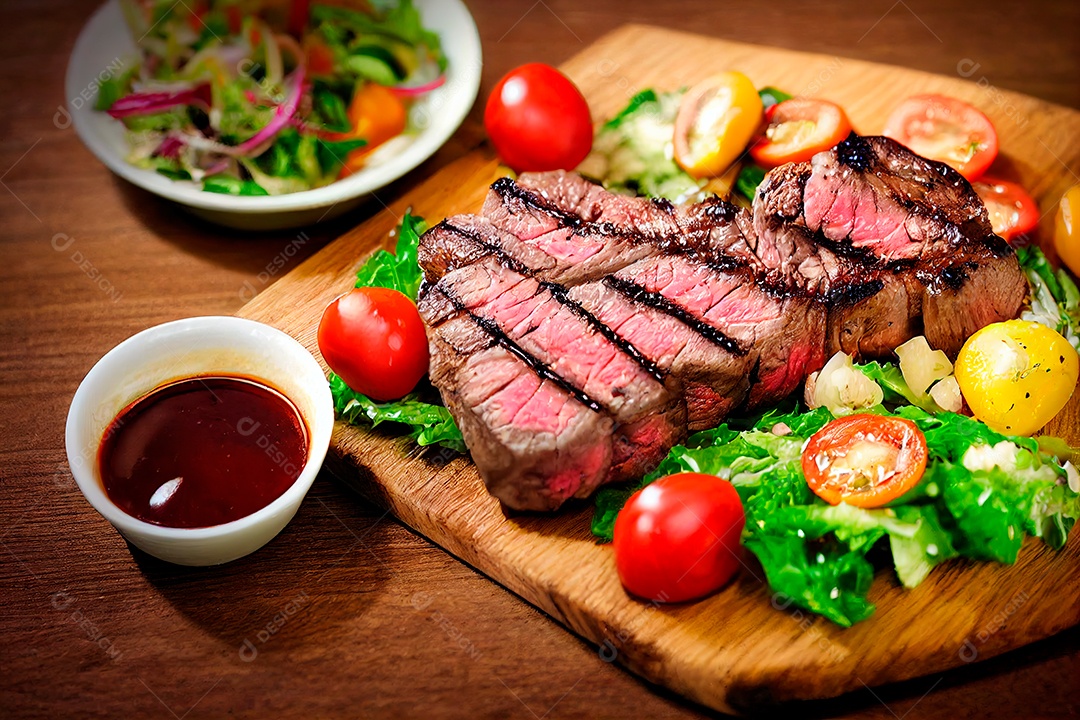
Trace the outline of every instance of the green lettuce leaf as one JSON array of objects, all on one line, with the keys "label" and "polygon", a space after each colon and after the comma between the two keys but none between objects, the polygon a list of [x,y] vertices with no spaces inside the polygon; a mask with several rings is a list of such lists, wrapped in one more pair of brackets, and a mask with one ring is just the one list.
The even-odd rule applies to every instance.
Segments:
[{"label": "green lettuce leaf", "polygon": [[226,175],[217,175],[204,179],[203,184],[203,190],[216,193],[243,196],[264,196],[270,194],[257,183],[251,180],[244,180]]},{"label": "green lettuce leaf", "polygon": [[766,173],[764,169],[757,165],[752,163],[747,163],[740,170],[736,178],[735,185],[735,190],[741,195],[749,201],[753,201],[758,187],[763,181]]},{"label": "green lettuce leaf", "polygon": [[757,534],[744,538],[743,545],[754,554],[761,564],[773,594],[773,606],[784,609],[792,604],[823,616],[842,627],[848,627],[869,617],[875,608],[866,598],[873,580],[873,567],[862,551],[852,550],[845,544],[838,541],[813,545],[795,534],[779,535]]},{"label": "green lettuce leaf", "polygon": [[763,106],[766,110],[774,105],[781,103],[792,98],[790,94],[771,86],[767,86],[759,90],[758,93],[762,100]]},{"label": "green lettuce leaf", "polygon": [[408,427],[408,436],[422,446],[438,444],[460,453],[467,452],[461,433],[446,407],[425,402],[415,392],[399,400],[386,403],[378,403],[348,387],[342,379],[331,372],[330,379],[331,390],[337,414],[350,423],[357,424],[366,419],[374,428],[385,422],[398,423]]},{"label": "green lettuce leaf", "polygon": [[891,363],[879,363],[874,361],[863,364],[855,364],[854,367],[873,380],[883,389],[885,402],[894,403],[905,403],[916,406],[930,413],[937,413],[943,410],[928,394],[920,398],[910,389],[898,365]]},{"label": "green lettuce leaf", "polygon": [[1060,333],[1075,347],[1080,347],[1080,291],[1065,269],[1054,270],[1043,253],[1036,245],[1017,247],[1017,257],[1031,287],[1031,308],[1022,314],[1023,319],[1037,321]]},{"label": "green lettuce leaf", "polygon": [[358,271],[356,287],[383,287],[397,290],[416,301],[422,276],[417,257],[419,238],[427,228],[423,219],[406,212],[398,229],[398,239],[394,254],[382,249],[375,252]]},{"label": "green lettuce leaf", "polygon": [[652,89],[645,89],[635,94],[624,108],[602,125],[603,129],[610,130],[618,128],[627,118],[631,117],[644,105],[652,103],[658,103],[659,99],[657,93]]}]

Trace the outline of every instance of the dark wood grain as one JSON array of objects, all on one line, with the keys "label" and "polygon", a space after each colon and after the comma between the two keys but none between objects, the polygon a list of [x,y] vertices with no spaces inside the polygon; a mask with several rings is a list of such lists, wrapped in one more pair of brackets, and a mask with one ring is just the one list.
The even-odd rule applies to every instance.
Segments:
[{"label": "dark wood grain", "polygon": [[[383,211],[415,183],[456,159],[482,139],[479,107],[450,144],[411,176],[379,193],[376,200],[333,225],[306,229],[302,244],[293,232],[247,236],[218,230],[112,177],[54,116],[64,102],[63,77],[68,51],[94,4],[20,1],[0,5],[0,89],[5,102],[0,122],[0,523],[0,705],[4,716],[382,716],[578,717],[694,716],[702,709],[634,679],[528,605],[395,522],[331,477],[321,477],[293,523],[262,552],[223,568],[191,571],[162,564],[130,550],[78,494],[64,461],[62,421],[80,378],[102,354],[123,338],[158,322],[196,314],[228,314],[338,235]],[[1075,3],[842,2],[746,4],[629,2],[491,2],[470,2],[485,45],[482,96],[511,66],[530,60],[561,61],[630,19],[739,40],[893,63],[946,74],[974,71],[970,79],[1080,108],[1080,51],[1076,38],[1080,9]],[[797,716],[924,717],[1068,716],[1079,712],[1080,634],[1073,630],[986,663],[793,711]],[[1060,603],[1077,603],[1076,588],[1060,588]]]}]

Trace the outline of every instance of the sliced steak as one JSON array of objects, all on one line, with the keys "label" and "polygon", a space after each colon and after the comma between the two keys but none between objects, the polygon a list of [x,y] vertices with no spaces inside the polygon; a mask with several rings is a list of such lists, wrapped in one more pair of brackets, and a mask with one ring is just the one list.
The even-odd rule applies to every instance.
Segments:
[{"label": "sliced steak", "polygon": [[746,268],[727,270],[695,262],[683,256],[659,256],[641,261],[620,271],[609,281],[622,292],[681,320],[718,345],[743,358],[744,374],[738,386],[746,395],[745,406],[752,409],[783,398],[796,389],[809,373],[820,368],[824,364],[825,307],[815,299],[791,294],[774,294],[760,287]]},{"label": "sliced steak", "polygon": [[588,229],[600,236],[637,246],[646,245],[666,254],[685,254],[704,262],[721,264],[736,259],[761,270],[766,270],[753,252],[754,239],[752,218],[749,212],[717,197],[687,206],[676,206],[666,200],[624,196],[612,193],[574,173],[553,172],[523,174],[518,181],[519,186],[539,198],[555,213],[580,229]]},{"label": "sliced steak", "polygon": [[[566,295],[559,286],[547,285],[507,267],[493,257],[448,273],[426,292],[418,306],[432,336],[439,337],[445,322],[462,317],[469,319],[494,341],[524,361],[539,378],[553,383],[592,412],[609,416],[613,422],[611,432],[593,437],[589,442],[607,445],[608,463],[598,478],[583,472],[581,482],[591,490],[597,483],[639,477],[657,464],[686,433],[686,409],[678,386],[669,391],[660,372]],[[494,482],[485,467],[478,465],[486,482]],[[511,498],[507,503],[522,508],[522,498]],[[499,451],[518,454],[513,446],[502,446]],[[465,378],[468,382],[488,383],[486,378]],[[524,447],[521,453],[528,455],[532,448]],[[535,499],[542,504],[549,501],[547,497]]]},{"label": "sliced steak", "polygon": [[[764,264],[825,299],[829,307],[829,350],[843,350],[860,358],[887,357],[897,345],[918,334],[925,334],[931,344],[954,356],[967,336],[987,323],[1017,317],[1028,287],[1013,251],[991,229],[985,207],[965,179],[947,165],[919,157],[889,138],[851,136],[830,151],[817,154],[810,162],[782,166],[769,174],[754,200],[754,226],[759,240],[754,251]],[[989,297],[984,290],[996,288]]]},{"label": "sliced steak", "polygon": [[964,179],[945,166],[918,157],[888,139],[852,137],[810,161],[772,170],[755,197],[753,215],[717,198],[687,206],[611,194],[569,172],[530,174],[494,182],[480,215],[455,215],[431,229],[420,239],[419,260],[426,274],[418,308],[428,327],[433,381],[456,419],[490,492],[515,509],[554,509],[568,498],[586,496],[602,483],[641,476],[689,431],[717,425],[735,408],[756,408],[786,397],[835,350],[861,358],[882,357],[914,335],[924,333],[932,345],[954,355],[970,333],[991,322],[1017,316],[1028,287],[1011,248],[991,232],[983,206]]},{"label": "sliced steak", "polygon": [[988,248],[978,252],[965,253],[961,258],[950,258],[944,267],[936,268],[929,262],[920,267],[923,274],[925,291],[922,305],[923,329],[929,343],[954,358],[967,338],[986,325],[1020,316],[1029,291],[1029,286],[1015,254],[999,255]]},{"label": "sliced steak", "polygon": [[570,288],[569,296],[663,372],[680,379],[687,410],[688,429],[694,431],[716,426],[747,396],[749,383],[749,360],[747,356],[716,340],[708,332],[702,333],[691,324],[626,292],[627,287],[609,279]]},{"label": "sliced steak", "polygon": [[518,185],[506,177],[494,183],[485,201],[482,214],[497,228],[528,246],[550,257],[553,267],[558,269],[557,278],[560,283],[571,285],[597,279],[657,251],[644,237],[615,234],[603,224],[586,222],[562,211],[541,194]]},{"label": "sliced steak", "polygon": [[451,316],[429,331],[431,354],[430,377],[459,426],[474,461],[492,495],[514,509],[554,510],[571,497],[587,497],[607,475],[611,464],[613,419],[584,405],[557,383],[540,377],[521,357],[499,344],[469,316]]}]

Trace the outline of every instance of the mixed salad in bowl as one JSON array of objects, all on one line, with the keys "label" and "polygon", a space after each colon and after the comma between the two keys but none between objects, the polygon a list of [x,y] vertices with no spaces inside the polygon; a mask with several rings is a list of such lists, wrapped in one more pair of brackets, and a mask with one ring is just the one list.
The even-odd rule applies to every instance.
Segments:
[{"label": "mixed salad in bowl", "polygon": [[140,61],[101,83],[95,108],[123,123],[129,144],[128,162],[172,179],[196,182],[204,191],[246,196],[279,195],[320,188],[364,168],[376,150],[416,131],[423,120],[410,115],[413,102],[443,85],[448,63],[437,34],[423,25],[420,13],[410,0],[345,6],[299,1],[280,3],[246,0],[212,0],[188,4],[156,0],[121,0],[124,18],[138,47]]}]

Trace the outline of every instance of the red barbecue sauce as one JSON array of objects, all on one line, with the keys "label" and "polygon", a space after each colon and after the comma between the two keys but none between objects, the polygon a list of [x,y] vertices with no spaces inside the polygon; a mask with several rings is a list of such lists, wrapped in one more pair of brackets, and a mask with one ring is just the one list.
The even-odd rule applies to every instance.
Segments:
[{"label": "red barbecue sauce", "polygon": [[106,495],[124,511],[143,521],[168,527],[191,528],[214,526],[242,518],[270,504],[291,486],[306,464],[309,433],[296,407],[278,391],[244,377],[207,376],[183,379],[157,388],[122,410],[106,430],[97,457]]}]

